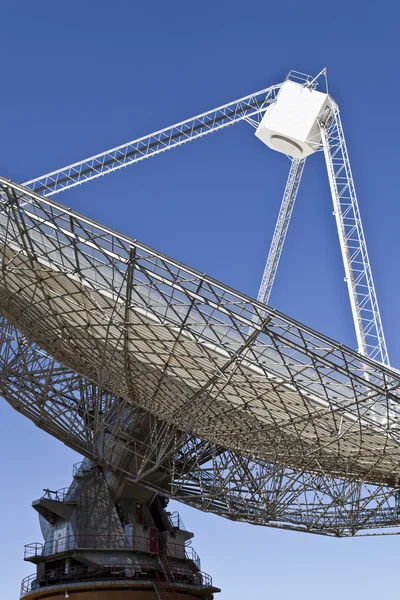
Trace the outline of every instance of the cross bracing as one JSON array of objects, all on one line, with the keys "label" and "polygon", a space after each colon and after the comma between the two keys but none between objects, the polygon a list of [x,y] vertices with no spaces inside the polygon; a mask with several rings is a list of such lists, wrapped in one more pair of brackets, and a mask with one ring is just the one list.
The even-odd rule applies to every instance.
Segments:
[{"label": "cross bracing", "polygon": [[324,151],[339,238],[355,328],[359,352],[385,364],[389,364],[389,359],[367,248],[349,159],[340,116],[338,108],[329,127],[321,129],[322,137],[322,146]]},{"label": "cross bracing", "polygon": [[262,90],[153,133],[131,141],[114,148],[26,182],[24,185],[39,193],[50,196],[151,157],[239,122],[245,121],[257,123],[268,107],[276,98],[281,84],[277,84]]},{"label": "cross bracing", "polygon": [[292,159],[281,206],[278,216],[267,260],[261,282],[257,299],[263,303],[268,304],[283,248],[286,236],[302,176],[305,164],[305,159]]},{"label": "cross bracing", "polygon": [[[330,96],[333,113],[327,121],[320,123],[318,141],[314,142],[315,150],[324,150],[336,221],[353,319],[359,352],[384,364],[389,364],[389,359],[358,203],[338,107]],[[278,100],[280,90],[285,83],[280,83],[157,131],[29,181],[23,184],[39,193],[50,196],[138,162],[237,123],[246,122],[258,128],[263,117]],[[268,303],[284,244],[305,162],[304,158],[292,162],[258,296],[259,301]],[[285,81],[290,80],[301,86],[304,93],[317,87],[319,77],[327,74],[325,69],[315,78],[292,70]]]},{"label": "cross bracing", "polygon": [[175,429],[166,423],[154,418],[120,398],[115,398],[84,378],[60,365],[34,344],[30,344],[18,330],[3,320],[1,332],[1,367],[4,374],[1,392],[11,405],[43,429],[92,460],[127,480],[138,482],[159,492],[203,510],[211,511],[231,519],[258,524],[336,535],[353,535],[359,530],[393,527],[399,522],[396,489],[385,486],[363,485],[353,479],[341,481],[323,474],[311,474],[295,472],[281,466],[253,460]]},{"label": "cross bracing", "polygon": [[399,464],[399,374],[354,352],[283,315],[131,239],[118,234],[23,187],[1,179],[0,224],[1,254],[0,309],[4,317],[1,330],[2,396],[34,422],[98,464],[177,499],[233,519],[337,535],[398,525],[397,503]]}]

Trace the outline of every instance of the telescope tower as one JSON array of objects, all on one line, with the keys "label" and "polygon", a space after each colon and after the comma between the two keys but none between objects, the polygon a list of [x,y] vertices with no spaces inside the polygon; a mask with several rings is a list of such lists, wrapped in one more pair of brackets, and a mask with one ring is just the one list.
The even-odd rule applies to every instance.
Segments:
[{"label": "telescope tower", "polygon": [[70,487],[56,491],[45,488],[43,496],[31,504],[39,515],[44,542],[25,545],[25,560],[36,565],[36,573],[23,579],[20,596],[26,600],[58,600],[62,597],[78,600],[212,600],[218,589],[213,587],[211,577],[201,571],[200,559],[192,545],[193,534],[185,528],[177,511],[171,514],[167,509],[167,499],[135,484],[119,486],[112,475],[88,461],[74,466],[73,480]]}]

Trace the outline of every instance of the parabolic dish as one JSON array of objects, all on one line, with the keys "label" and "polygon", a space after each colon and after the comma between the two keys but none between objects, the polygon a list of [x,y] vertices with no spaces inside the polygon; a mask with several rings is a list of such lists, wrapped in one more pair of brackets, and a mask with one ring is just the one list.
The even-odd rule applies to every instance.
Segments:
[{"label": "parabolic dish", "polygon": [[399,391],[400,379],[396,372],[367,359],[285,316],[127,237],[114,232],[62,206],[0,177],[0,241],[1,245],[0,312],[32,342],[37,344],[63,364],[83,375],[110,393],[126,399],[182,430],[243,454],[304,471],[327,473],[335,477],[355,477],[372,483],[395,485],[400,473]]}]

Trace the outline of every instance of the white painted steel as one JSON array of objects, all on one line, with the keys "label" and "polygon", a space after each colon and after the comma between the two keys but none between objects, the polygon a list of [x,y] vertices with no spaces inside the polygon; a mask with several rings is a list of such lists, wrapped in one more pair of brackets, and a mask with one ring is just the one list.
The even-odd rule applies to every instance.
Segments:
[{"label": "white painted steel", "polygon": [[[388,356],[360,218],[342,128],[338,126],[339,113],[336,105],[330,96],[315,90],[315,80],[301,74],[291,73],[285,82],[244,97],[176,124],[30,181],[23,184],[39,193],[49,196],[160,153],[236,123],[245,121],[257,127],[256,135],[269,146],[278,151],[288,153],[295,157],[291,168],[258,297],[262,302],[268,302],[279,261],[304,165],[298,170],[299,178],[294,177],[298,159],[316,151],[324,135],[320,130],[318,119],[326,120],[329,111],[335,110],[337,116],[329,130],[329,144],[324,144],[324,148],[335,148],[332,160],[327,157],[327,164],[333,198],[338,207],[337,222],[341,247],[346,236],[355,243],[355,247],[342,248],[354,323],[360,352],[388,365]],[[346,231],[341,233],[342,221]]]},{"label": "white painted steel", "polygon": [[43,176],[27,181],[24,185],[36,192],[49,196],[112,172],[160,153],[239,122],[253,119],[264,113],[270,103],[275,100],[281,84],[278,84],[239,99],[181,122],[80,161],[58,170],[53,171]]},{"label": "white painted steel", "polygon": [[295,158],[304,158],[318,150],[321,140],[321,136],[319,124],[332,109],[335,105],[333,99],[327,94],[320,92],[305,85],[287,79],[281,86],[275,103],[269,106],[263,117],[255,135],[268,146],[273,149]]},{"label": "white painted steel", "polygon": [[385,365],[389,365],[389,360],[381,318],[364,234],[353,178],[340,117],[339,109],[336,109],[333,120],[327,129],[321,126],[322,141],[328,174],[341,250],[355,328],[359,352]]},{"label": "white painted steel", "polygon": [[292,159],[289,173],[282,201],[270,248],[257,299],[263,303],[268,304],[275,277],[278,267],[293,209],[301,179],[305,163],[305,159]]}]

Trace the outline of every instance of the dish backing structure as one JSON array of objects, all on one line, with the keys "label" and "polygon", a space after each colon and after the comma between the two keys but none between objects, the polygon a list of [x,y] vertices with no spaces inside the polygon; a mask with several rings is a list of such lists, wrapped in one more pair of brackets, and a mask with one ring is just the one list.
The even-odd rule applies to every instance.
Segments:
[{"label": "dish backing structure", "polygon": [[[0,177],[0,232],[1,394],[12,406],[50,434],[86,457],[70,488],[60,496],[50,492],[34,505],[41,516],[45,545],[28,547],[27,559],[38,564],[38,574],[24,583],[23,594],[33,596],[82,583],[82,574],[71,582],[71,574],[78,563],[103,569],[96,581],[109,581],[118,550],[124,584],[133,586],[141,569],[137,551],[126,540],[135,535],[129,527],[145,527],[141,505],[148,506],[147,541],[164,534],[162,560],[159,540],[151,552],[162,566],[153,597],[205,597],[217,590],[192,559],[174,554],[173,578],[166,573],[167,549],[171,536],[180,537],[181,545],[190,538],[168,520],[163,498],[171,498],[228,518],[256,524],[336,536],[395,531],[400,523],[399,488],[400,462],[400,374],[389,365],[363,234],[348,218],[358,205],[352,201],[352,184],[337,105],[329,95],[316,92],[316,79],[294,75],[281,84],[20,186]],[[257,136],[269,146],[291,156],[291,168],[282,209],[260,293],[257,301],[55,202],[50,195],[240,121],[246,121],[257,128]],[[359,348],[357,353],[265,305],[273,281],[306,156],[324,149],[332,192],[346,246],[342,248]],[[96,550],[113,554],[106,566],[93,557],[94,547],[88,543],[88,523],[95,513],[96,496],[91,495],[91,514],[82,525],[71,506],[98,485],[110,499],[108,537]],[[68,528],[62,545],[54,546],[56,531]],[[90,523],[90,536],[98,535],[99,520]],[[159,567],[146,565],[150,582]],[[352,253],[355,228],[360,246]],[[82,546],[75,540],[86,535]]]}]

